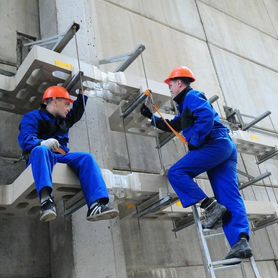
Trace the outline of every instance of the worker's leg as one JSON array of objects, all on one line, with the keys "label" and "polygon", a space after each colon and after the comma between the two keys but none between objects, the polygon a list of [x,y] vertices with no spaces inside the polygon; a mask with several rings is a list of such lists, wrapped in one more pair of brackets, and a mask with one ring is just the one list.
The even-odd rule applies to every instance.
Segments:
[{"label": "worker's leg", "polygon": [[58,156],[58,162],[68,164],[74,171],[78,175],[84,195],[86,201],[89,208],[93,203],[99,200],[104,204],[108,203],[109,199],[108,195],[108,191],[105,183],[100,169],[96,161],[92,155],[85,153],[78,152],[76,153],[69,153],[64,156]]},{"label": "worker's leg", "polygon": [[199,186],[193,180],[197,175],[217,166],[230,157],[232,151],[231,144],[228,139],[222,138],[220,139],[214,140],[203,145],[202,148],[189,152],[186,156],[181,159],[174,165],[170,169],[168,173],[168,177],[171,184],[181,201],[184,208],[195,204],[206,198],[207,196]]},{"label": "worker's leg", "polygon": [[55,164],[57,161],[56,155],[46,147],[44,146],[38,146],[33,149],[30,156],[29,164],[31,164],[34,179],[35,183],[38,193],[39,197],[41,197],[41,191],[44,189],[48,189],[50,194],[52,190],[52,174],[53,168]]},{"label": "worker's leg", "polygon": [[225,220],[223,226],[225,234],[231,246],[238,242],[242,234],[249,236],[250,232],[248,218],[247,219],[246,209],[238,187],[237,168],[237,153],[236,148],[232,142],[233,146],[233,150],[229,158],[225,161],[216,167],[208,171],[208,175],[217,201],[226,207],[231,215],[231,218],[227,222],[227,224]]},{"label": "worker's leg", "polygon": [[31,165],[34,179],[37,190],[41,203],[40,220],[44,222],[54,220],[57,216],[55,204],[53,197],[51,194],[53,188],[52,183],[52,171],[57,159],[56,155],[52,152],[45,146],[38,146],[33,149],[31,153],[29,162]]}]

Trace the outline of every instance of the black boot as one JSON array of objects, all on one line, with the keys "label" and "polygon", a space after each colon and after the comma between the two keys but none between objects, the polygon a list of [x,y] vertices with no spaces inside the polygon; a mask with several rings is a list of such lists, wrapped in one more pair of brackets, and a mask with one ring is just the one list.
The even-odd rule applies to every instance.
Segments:
[{"label": "black boot", "polygon": [[244,238],[241,238],[231,249],[227,255],[225,259],[229,259],[234,258],[244,259],[252,257],[252,251],[248,241]]},{"label": "black boot", "polygon": [[206,199],[205,202],[209,204],[207,205],[203,205],[203,202],[200,207],[205,209],[205,214],[203,219],[201,220],[202,226],[205,229],[211,229],[215,227],[216,225],[219,226],[218,223],[218,222],[222,220],[222,218],[227,211],[226,207],[218,203],[216,200],[212,199],[208,202]]}]

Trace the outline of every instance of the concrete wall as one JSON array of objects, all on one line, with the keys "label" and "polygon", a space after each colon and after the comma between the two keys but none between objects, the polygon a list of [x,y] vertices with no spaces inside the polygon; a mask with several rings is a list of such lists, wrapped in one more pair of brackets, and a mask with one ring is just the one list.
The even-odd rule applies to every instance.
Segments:
[{"label": "concrete wall", "polygon": [[[0,219],[0,278],[23,278],[31,277],[50,278],[50,270],[49,229],[47,224],[40,223],[38,219],[29,217],[23,218],[15,216],[6,215],[2,213]],[[16,51],[17,39],[16,32],[20,32],[26,34],[39,38],[40,34],[39,29],[38,1],[34,0],[25,0],[21,1],[11,0],[4,0],[0,2],[0,19],[2,31],[1,34],[0,55],[0,59],[16,65],[17,60]],[[6,112],[0,111],[0,125],[1,129],[0,136],[0,184],[5,184],[10,183],[22,172],[25,167],[25,162],[20,162],[15,164],[13,159],[19,157],[21,153],[17,142],[18,128],[21,116]],[[5,69],[14,73],[17,68],[0,64],[0,69]]]},{"label": "concrete wall", "polygon": [[[143,54],[148,78],[162,82],[174,67],[184,64],[192,68],[197,77],[194,87],[206,92],[208,96],[216,94],[220,96],[219,105],[223,104],[239,109],[243,113],[256,116],[268,110],[272,111],[272,122],[278,127],[276,104],[278,100],[277,42],[277,15],[270,11],[277,9],[277,1],[189,1],[144,1],[94,0],[91,5],[95,6],[97,19],[95,32],[98,57],[105,58],[120,54],[127,53],[141,43],[145,44],[147,49]],[[195,234],[193,227],[179,233],[176,239],[171,231],[171,223],[161,222],[140,221],[140,229],[137,222],[129,220],[121,221],[128,277],[196,277],[203,277],[204,273],[198,245],[194,240]],[[277,225],[256,232],[252,240],[255,256],[259,261],[258,265],[263,277],[277,277],[276,261],[277,243],[273,235],[277,230]],[[272,182],[277,187],[277,161],[271,160],[258,168],[253,157],[244,155],[244,160],[250,174],[258,175],[260,170],[272,170],[272,179],[264,182],[268,184]],[[250,187],[243,192],[247,199],[277,200],[272,188]],[[163,151],[165,164],[169,165],[178,159],[182,151],[172,142]],[[130,73],[144,77],[141,60],[139,59],[126,70]],[[131,156],[131,160],[142,156],[139,150],[141,145],[148,148],[143,141],[136,141],[136,148]],[[158,158],[152,154],[146,154],[145,172],[149,168],[149,164]],[[222,277],[240,276],[242,272],[238,269],[229,272],[228,276],[221,272]],[[226,251],[220,247],[213,252],[221,258]],[[261,125],[273,129],[271,121],[266,118]],[[248,277],[252,277],[250,266],[244,265]],[[114,141],[120,142],[120,135],[112,132]],[[116,65],[102,66],[103,69],[113,70]],[[135,146],[130,140],[129,149]],[[240,161],[240,169],[244,168],[242,161]]]},{"label": "concrete wall", "polygon": [[[220,1],[208,0],[141,0],[135,1],[121,0],[59,0],[45,1],[39,0],[40,27],[43,38],[64,32],[73,21],[80,23],[81,28],[77,35],[80,58],[85,61],[97,64],[100,59],[130,52],[141,43],[145,44],[146,50],[143,54],[148,79],[163,81],[174,67],[181,65],[190,66],[197,77],[194,87],[203,91],[209,96],[216,94],[220,96],[219,107],[225,104],[239,109],[244,113],[255,116],[271,109],[273,123],[277,127],[278,121],[276,105],[278,100],[277,91],[278,87],[277,46],[278,31],[277,0]],[[158,221],[127,219],[105,223],[89,223],[85,221],[86,207],[73,214],[71,218],[62,218],[62,204],[58,204],[60,218],[40,233],[42,225],[35,220],[5,220],[7,230],[3,230],[0,242],[4,247],[3,256],[9,247],[10,256],[3,264],[3,273],[0,259],[0,277],[15,277],[20,272],[21,266],[14,261],[19,255],[17,245],[8,235],[18,236],[18,223],[26,223],[22,232],[27,243],[21,247],[26,255],[22,274],[29,277],[50,277],[54,278],[121,277],[143,278],[174,277],[205,277],[203,264],[194,226],[175,234],[171,232],[172,226],[171,221]],[[91,151],[97,159],[101,167],[113,169],[129,169],[146,172],[160,172],[161,166],[154,140],[143,136],[127,135],[127,143],[124,135],[110,130],[107,118],[117,107],[112,104],[108,104],[100,99],[93,98],[88,101],[87,110],[87,118],[89,129],[89,139],[85,128],[85,117],[71,129],[71,151]],[[278,253],[277,224],[255,233],[251,241],[262,277],[278,277],[276,262]],[[18,124],[20,117],[3,112],[6,126],[7,133],[0,135],[0,151],[10,155],[17,155],[19,151],[15,141],[7,139],[17,137],[16,131],[12,127]],[[257,168],[253,157],[244,155],[244,160],[250,173],[255,175],[264,170],[271,170],[273,186],[278,186],[277,160],[271,160]],[[20,18],[27,18],[34,19],[31,27],[26,32],[35,28],[34,35],[39,33],[37,1],[21,1]],[[163,163],[169,167],[185,153],[178,141],[171,141],[162,149]],[[12,6],[16,1],[1,1],[0,11],[9,11],[8,15],[13,32],[8,28],[4,42],[10,50],[17,26],[10,16],[18,6]],[[248,188],[242,193],[249,199],[276,200],[272,187],[266,190],[263,186]],[[222,258],[228,250],[223,238],[212,243],[214,257]],[[34,267],[31,262],[32,252],[37,249],[30,244],[30,230],[42,235],[34,239],[36,244],[45,244],[38,251]],[[18,173],[6,162],[2,162],[1,181],[12,180],[11,173]],[[141,60],[137,59],[126,71],[144,77]],[[73,39],[62,53],[76,57],[76,47]],[[243,277],[240,268],[231,270],[227,273],[222,272],[220,277]],[[247,262],[244,267],[248,277],[252,277],[250,266]],[[271,121],[267,119],[261,124],[265,127],[272,128]],[[117,65],[101,66],[106,70],[113,70]],[[7,52],[6,58],[16,57],[11,52]],[[9,263],[14,266],[14,272],[7,268]],[[239,168],[243,169],[243,163],[240,159]],[[5,50],[0,48],[0,57]],[[21,21],[20,28],[25,26]]]}]

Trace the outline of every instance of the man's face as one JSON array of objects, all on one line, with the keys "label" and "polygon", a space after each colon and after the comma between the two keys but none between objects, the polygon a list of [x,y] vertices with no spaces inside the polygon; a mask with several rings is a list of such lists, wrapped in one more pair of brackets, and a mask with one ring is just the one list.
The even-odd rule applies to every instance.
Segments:
[{"label": "man's face", "polygon": [[62,118],[66,118],[66,117],[69,112],[71,108],[71,102],[68,100],[62,98],[58,98],[53,100],[53,107],[55,115],[60,117]]},{"label": "man's face", "polygon": [[181,80],[175,79],[177,80],[171,80],[169,84],[169,89],[171,93],[172,99],[173,99],[183,90],[183,86],[181,85],[183,85]]}]

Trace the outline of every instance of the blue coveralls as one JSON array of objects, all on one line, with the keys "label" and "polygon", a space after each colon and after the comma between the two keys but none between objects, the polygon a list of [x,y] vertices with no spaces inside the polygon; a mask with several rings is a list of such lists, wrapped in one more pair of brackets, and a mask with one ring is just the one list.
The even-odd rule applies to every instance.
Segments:
[{"label": "blue coveralls", "polygon": [[[188,207],[208,197],[193,179],[203,172],[207,172],[215,197],[219,203],[225,206],[229,212],[231,216],[228,221],[224,221],[223,228],[226,236],[231,246],[238,242],[241,234],[250,235],[250,230],[245,205],[239,191],[237,173],[237,152],[236,147],[229,135],[229,130],[222,124],[218,115],[206,98],[204,94],[189,87],[188,87],[176,97],[177,105],[179,113],[173,120],[169,121],[172,126],[181,131],[189,144],[191,151],[170,168],[168,174],[168,178],[171,184],[181,201],[183,207]],[[162,130],[169,131],[161,118],[155,117],[156,126]]]},{"label": "blue coveralls", "polygon": [[[84,196],[88,207],[96,201],[101,200],[104,204],[108,202],[108,191],[100,169],[94,157],[90,154],[81,152],[69,153],[69,149],[67,146],[69,139],[68,134],[69,128],[81,118],[84,112],[84,107],[81,93],[75,101],[72,108],[65,119],[55,117],[51,114],[43,106],[41,109],[32,111],[24,116],[20,124],[20,132],[18,139],[20,146],[25,154],[29,155],[28,165],[31,164],[34,179],[39,196],[42,189],[49,188],[51,192],[53,188],[52,181],[52,171],[54,166],[57,162],[68,164],[79,177]],[[46,147],[40,145],[41,141],[50,138],[54,138],[58,140],[62,149],[67,153],[65,155],[53,152]],[[84,96],[86,103],[88,97]]]}]

